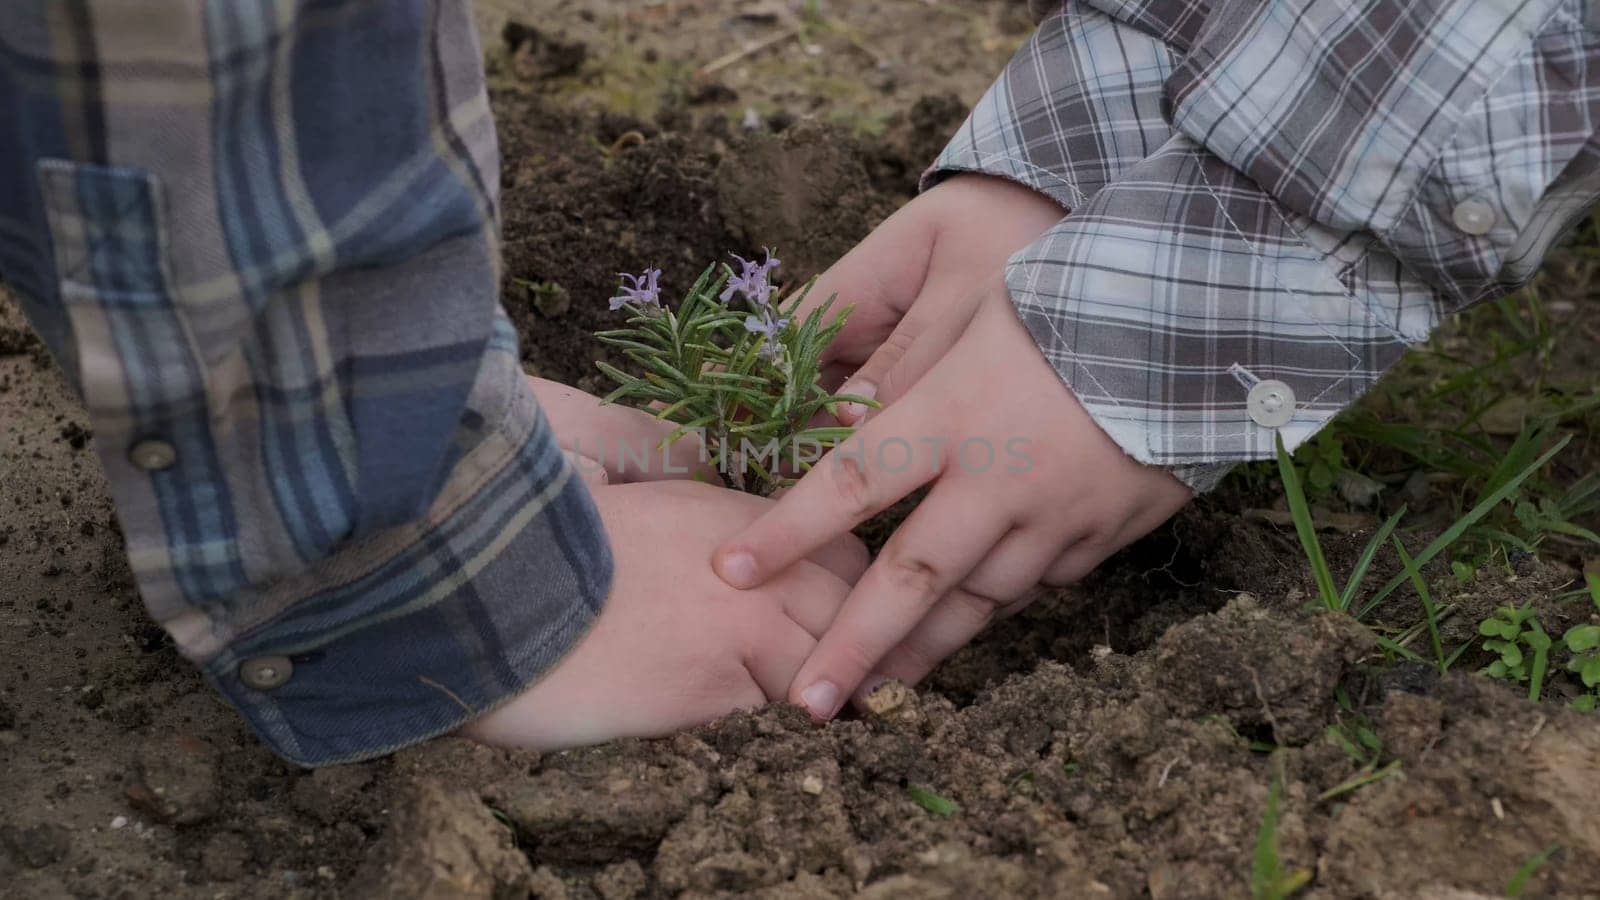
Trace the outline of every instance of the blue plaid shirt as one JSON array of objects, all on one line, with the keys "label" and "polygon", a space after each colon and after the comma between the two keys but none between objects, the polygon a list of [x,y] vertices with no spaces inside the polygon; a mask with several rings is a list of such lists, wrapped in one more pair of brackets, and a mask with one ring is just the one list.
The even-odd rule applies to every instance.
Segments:
[{"label": "blue plaid shirt", "polygon": [[612,560],[594,507],[557,446],[522,376],[514,332],[497,301],[497,147],[467,0],[109,1],[0,4],[0,271],[86,403],[147,607],[275,751],[298,763],[322,764],[376,755],[448,730],[514,696],[558,660],[592,622],[608,591]]}]

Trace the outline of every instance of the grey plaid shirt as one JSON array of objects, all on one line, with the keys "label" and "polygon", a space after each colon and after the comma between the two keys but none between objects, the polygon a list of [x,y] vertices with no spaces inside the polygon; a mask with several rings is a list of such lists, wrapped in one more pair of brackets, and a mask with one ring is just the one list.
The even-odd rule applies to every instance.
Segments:
[{"label": "grey plaid shirt", "polygon": [[1278,433],[1291,448],[1308,439],[1450,313],[1515,288],[1533,276],[1548,248],[1599,198],[1600,12],[1580,0],[1075,0],[1054,9],[996,82],[928,175],[928,184],[953,171],[978,171],[1012,179],[1051,195],[1071,214],[1011,261],[1006,275],[1016,308],[1048,359],[1102,427],[1134,458],[1170,468],[1196,490],[1209,490],[1238,461],[1271,456]]}]

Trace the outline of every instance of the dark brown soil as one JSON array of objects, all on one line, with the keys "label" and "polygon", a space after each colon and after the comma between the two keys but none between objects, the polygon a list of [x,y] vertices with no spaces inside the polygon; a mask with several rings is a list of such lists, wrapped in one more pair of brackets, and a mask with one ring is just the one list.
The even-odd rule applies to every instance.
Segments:
[{"label": "dark brown soil", "polygon": [[[1443,680],[1425,665],[1384,665],[1373,632],[1342,617],[1308,611],[1311,580],[1291,529],[1240,512],[1271,500],[1237,487],[1196,505],[1074,590],[1052,592],[957,655],[920,690],[884,697],[883,711],[819,729],[786,706],[735,715],[689,734],[540,757],[444,739],[368,764],[305,772],[275,760],[211,694],[139,609],[85,418],[7,300],[0,298],[0,896],[713,897],[1248,897],[1255,848],[1273,780],[1283,784],[1278,853],[1285,868],[1310,870],[1305,897],[1497,897],[1525,861],[1557,845],[1524,896],[1600,897],[1600,718],[1566,710],[1567,679],[1543,705],[1521,699],[1521,689],[1469,675],[1485,658],[1471,653]],[[935,96],[869,139],[811,120],[749,136],[720,114],[672,112],[643,119],[555,100],[550,91],[503,80],[496,94],[505,157],[507,294],[531,370],[593,389],[594,341],[618,269],[659,265],[679,285],[724,251],[779,245],[791,279],[816,272],[907,196],[917,170],[961,116],[961,103]],[[1534,602],[1552,634],[1590,616],[1583,606],[1555,601],[1576,576],[1563,562],[1526,558],[1458,587],[1443,573],[1434,590],[1457,610],[1444,624],[1446,645],[1458,645],[1497,604]],[[1389,777],[1352,789],[1359,767],[1327,734],[1334,727],[1371,729]],[[1335,571],[1348,571],[1371,529],[1325,536]],[[577,52],[553,45],[551,67]],[[1416,621],[1397,599],[1394,622]]]}]

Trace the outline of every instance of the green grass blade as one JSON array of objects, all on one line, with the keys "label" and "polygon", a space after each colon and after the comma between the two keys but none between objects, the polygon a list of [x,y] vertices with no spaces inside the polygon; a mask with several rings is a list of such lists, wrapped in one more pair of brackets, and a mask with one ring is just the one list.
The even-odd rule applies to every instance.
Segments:
[{"label": "green grass blade", "polygon": [[1254,851],[1251,881],[1253,900],[1284,900],[1294,894],[1309,881],[1310,872],[1303,870],[1284,872],[1278,850],[1278,826],[1282,791],[1281,776],[1275,776],[1271,785],[1266,806]]},{"label": "green grass blade", "polygon": [[1407,507],[1403,506],[1383,524],[1364,548],[1340,598],[1340,609],[1348,611],[1354,602],[1355,595],[1374,561],[1378,550],[1394,531],[1400,521],[1407,511]]},{"label": "green grass blade", "polygon": [[1445,672],[1445,659],[1438,627],[1438,613],[1427,584],[1399,537],[1394,537],[1392,542],[1406,574],[1412,582],[1414,588],[1417,592],[1423,606],[1426,624],[1434,654],[1435,660],[1441,674]]},{"label": "green grass blade", "polygon": [[1526,889],[1528,883],[1548,862],[1556,853],[1563,849],[1560,844],[1552,844],[1523,863],[1507,882],[1504,893],[1508,898],[1519,898]]},{"label": "green grass blade", "polygon": [[1312,567],[1315,581],[1325,609],[1340,610],[1340,598],[1317,536],[1306,499],[1291,457],[1285,447],[1280,433],[1276,438],[1277,461],[1285,492],[1297,534]]},{"label": "green grass blade", "polygon": [[1529,687],[1528,700],[1538,702],[1542,692],[1542,687],[1548,668],[1550,647],[1552,640],[1545,632],[1536,619],[1530,619],[1528,624],[1532,632],[1525,640],[1535,649],[1529,671]]},{"label": "green grass blade", "polygon": [[[1563,450],[1572,441],[1572,436],[1568,435],[1489,496],[1484,498],[1465,515],[1428,545],[1414,560],[1419,570],[1452,545],[1469,529],[1503,501],[1514,494],[1521,484]],[[1378,593],[1362,607],[1357,617],[1362,618],[1407,581],[1408,577],[1403,571],[1385,585]]]},{"label": "green grass blade", "polygon": [[1455,650],[1451,654],[1445,661],[1443,667],[1446,672],[1454,665],[1465,652],[1477,643],[1473,640],[1468,640]]},{"label": "green grass blade", "polygon": [[907,790],[912,800],[929,812],[940,817],[949,817],[960,810],[959,804],[928,789],[917,785],[911,785]]},{"label": "green grass blade", "polygon": [[1393,774],[1400,769],[1401,760],[1396,759],[1380,768],[1362,771],[1321,794],[1317,798],[1317,802],[1325,802],[1353,792],[1361,788],[1381,780]]}]

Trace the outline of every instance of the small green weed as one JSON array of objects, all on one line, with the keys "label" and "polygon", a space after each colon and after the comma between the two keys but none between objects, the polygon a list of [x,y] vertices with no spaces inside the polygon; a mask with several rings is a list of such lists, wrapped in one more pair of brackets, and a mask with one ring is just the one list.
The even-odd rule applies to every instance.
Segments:
[{"label": "small green weed", "polygon": [[[1585,711],[1593,711],[1600,703],[1600,624],[1580,624],[1569,629],[1563,637],[1563,645],[1572,656],[1565,666],[1567,670],[1578,675],[1587,691],[1572,702],[1573,708]],[[1586,583],[1590,598],[1600,612],[1600,575],[1586,574]]]},{"label": "small green weed", "polygon": [[1482,643],[1484,649],[1498,654],[1498,658],[1481,671],[1492,678],[1529,683],[1529,700],[1538,701],[1547,671],[1552,641],[1539,622],[1532,608],[1529,604],[1523,607],[1502,606],[1480,624],[1479,633],[1489,638]]},{"label": "small green weed", "polygon": [[1280,859],[1278,837],[1282,787],[1280,774],[1273,779],[1254,852],[1251,880],[1251,900],[1285,900],[1299,891],[1310,881],[1312,873],[1306,869],[1286,869]]},{"label": "small green weed", "polygon": [[1539,853],[1535,854],[1523,863],[1507,882],[1504,892],[1508,898],[1520,898],[1526,889],[1529,882],[1549,861],[1552,857],[1563,848],[1558,844],[1552,844]]},{"label": "small green weed", "polygon": [[948,817],[960,811],[959,804],[927,788],[916,785],[912,785],[907,788],[908,794],[914,802],[930,813],[940,817]]},{"label": "small green weed", "polygon": [[1358,767],[1357,773],[1319,795],[1318,802],[1325,802],[1350,793],[1389,776],[1400,769],[1400,760],[1392,760],[1386,764],[1382,763],[1383,751],[1381,739],[1367,717],[1356,710],[1343,688],[1336,688],[1335,695],[1341,709],[1339,719],[1325,731],[1328,739],[1339,747]]}]

